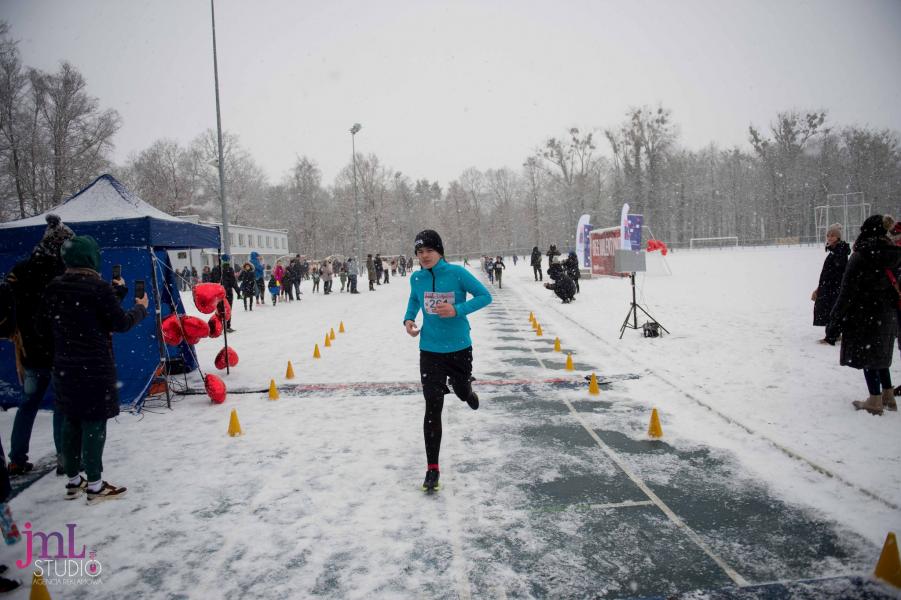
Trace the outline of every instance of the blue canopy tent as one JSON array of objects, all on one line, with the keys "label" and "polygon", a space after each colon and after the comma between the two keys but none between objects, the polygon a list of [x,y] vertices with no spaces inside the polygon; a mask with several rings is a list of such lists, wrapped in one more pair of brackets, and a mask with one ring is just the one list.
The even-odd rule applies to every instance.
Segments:
[{"label": "blue canopy tent", "polygon": [[[188,223],[154,208],[127,190],[119,181],[107,174],[99,177],[87,187],[46,213],[25,219],[0,224],[0,273],[6,273],[18,262],[27,258],[40,240],[46,228],[45,214],[56,214],[78,235],[92,235],[101,247],[101,276],[109,281],[114,263],[122,266],[122,276],[131,289],[135,280],[144,280],[149,297],[150,316],[128,333],[112,335],[118,377],[120,404],[137,405],[145,397],[158,367],[167,359],[183,358],[187,372],[197,368],[193,349],[185,344],[175,348],[163,344],[159,336],[158,321],[173,312],[184,313],[176,281],[168,255],[169,250],[196,248],[220,248],[220,233],[217,227]],[[10,342],[0,341],[0,404],[13,407],[23,401],[15,365],[15,350]],[[124,309],[133,305],[133,295],[123,301]]]}]

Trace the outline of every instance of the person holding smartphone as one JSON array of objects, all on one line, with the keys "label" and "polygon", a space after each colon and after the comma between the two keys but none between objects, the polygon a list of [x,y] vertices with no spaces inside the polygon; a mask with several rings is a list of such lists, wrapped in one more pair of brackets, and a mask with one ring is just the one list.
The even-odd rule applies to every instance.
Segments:
[{"label": "person holding smartphone", "polygon": [[[411,291],[403,320],[406,332],[412,337],[420,336],[420,375],[426,406],[423,427],[427,464],[427,471],[422,489],[427,492],[438,491],[440,471],[438,462],[442,432],[441,414],[443,409],[444,395],[450,391],[447,386],[449,380],[456,396],[475,410],[479,408],[479,399],[471,386],[472,361],[473,357],[469,322],[465,316],[490,304],[493,299],[486,288],[464,267],[449,264],[444,258],[443,243],[438,233],[432,230],[424,230],[415,237],[415,252],[422,268],[410,277]],[[422,329],[416,326],[415,319],[421,310],[423,314]]]},{"label": "person holding smartphone", "polygon": [[111,334],[127,332],[148,315],[148,299],[146,293],[134,298],[134,306],[125,311],[119,304],[128,293],[121,276],[111,284],[100,278],[100,247],[91,236],[76,236],[62,245],[61,255],[67,271],[47,286],[38,317],[38,325],[53,343],[52,383],[56,394],[56,410],[62,414],[61,440],[63,463],[67,477],[65,499],[72,500],[87,492],[87,504],[123,497],[127,488],[110,484],[102,480],[102,458],[106,435],[106,422],[119,414],[118,386]]}]

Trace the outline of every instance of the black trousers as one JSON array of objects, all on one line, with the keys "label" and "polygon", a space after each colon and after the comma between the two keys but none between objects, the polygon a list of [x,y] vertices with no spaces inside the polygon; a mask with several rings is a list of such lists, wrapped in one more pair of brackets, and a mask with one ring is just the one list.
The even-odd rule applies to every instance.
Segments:
[{"label": "black trousers", "polygon": [[438,353],[420,350],[420,367],[422,387],[426,405],[423,426],[427,462],[429,466],[438,464],[442,432],[441,414],[443,409],[444,395],[450,392],[447,384],[449,382],[456,396],[462,400],[468,399],[471,392],[472,354],[472,346],[459,351],[448,353]]},{"label": "black trousers", "polygon": [[536,281],[542,281],[543,279],[543,275],[540,266],[533,266],[533,274],[535,278]]},{"label": "black trousers", "polygon": [[879,369],[870,369],[864,368],[863,371],[870,395],[880,395],[883,390],[893,388],[889,368]]}]

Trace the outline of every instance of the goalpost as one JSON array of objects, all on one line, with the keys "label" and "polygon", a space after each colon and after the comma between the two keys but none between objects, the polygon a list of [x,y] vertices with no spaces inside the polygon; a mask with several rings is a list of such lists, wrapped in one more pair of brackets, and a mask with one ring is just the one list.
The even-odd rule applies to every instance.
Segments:
[{"label": "goalpost", "polygon": [[738,248],[738,236],[725,236],[723,237],[716,237],[694,238],[690,238],[690,249],[703,248]]},{"label": "goalpost", "polygon": [[870,204],[864,202],[864,192],[850,192],[843,194],[839,193],[827,195],[827,204],[814,207],[816,232],[818,241],[824,241],[826,232],[832,223],[838,223],[843,226],[844,236],[853,236],[864,220],[870,216]]}]

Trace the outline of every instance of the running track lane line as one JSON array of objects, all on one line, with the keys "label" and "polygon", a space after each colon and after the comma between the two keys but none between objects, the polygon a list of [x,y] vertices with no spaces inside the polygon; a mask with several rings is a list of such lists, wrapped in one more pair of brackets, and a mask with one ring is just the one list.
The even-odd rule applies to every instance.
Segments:
[{"label": "running track lane line", "polygon": [[[835,472],[821,465],[767,436],[725,414],[691,394],[687,392],[673,381],[655,371],[647,371],[649,375],[657,378],[674,389],[687,399],[708,410],[728,423],[738,427],[753,436],[763,440],[787,456],[806,465],[816,472],[833,479],[873,500],[877,501],[893,510],[901,510],[900,506],[865,488],[849,480]],[[562,312],[553,305],[546,305],[563,318],[574,324],[612,350],[614,349],[612,344]],[[620,353],[626,353],[634,359],[636,354],[627,348],[615,350]]]},{"label": "running track lane line", "polygon": [[[451,539],[452,557],[451,565],[455,575],[458,598],[462,600],[471,600],[471,590],[466,560],[463,551],[459,513],[459,509],[454,497],[455,493],[453,488],[447,490],[445,503],[448,517],[448,527]],[[446,423],[450,425],[449,413],[444,413]],[[453,462],[448,469],[453,472]],[[450,461],[445,460],[446,466]],[[446,492],[438,492],[443,494]]]},{"label": "running track lane line", "polygon": [[[742,587],[749,586],[749,582],[717,555],[713,551],[699,535],[695,532],[679,517],[636,475],[627,467],[613,450],[602,441],[574,407],[568,399],[561,399],[570,412],[592,438],[598,446],[649,499],[677,528],[682,530],[704,553],[716,563],[737,586]],[[532,344],[528,344],[529,348],[541,366],[546,370],[550,370]],[[504,309],[512,320],[512,314],[505,304]]]}]

